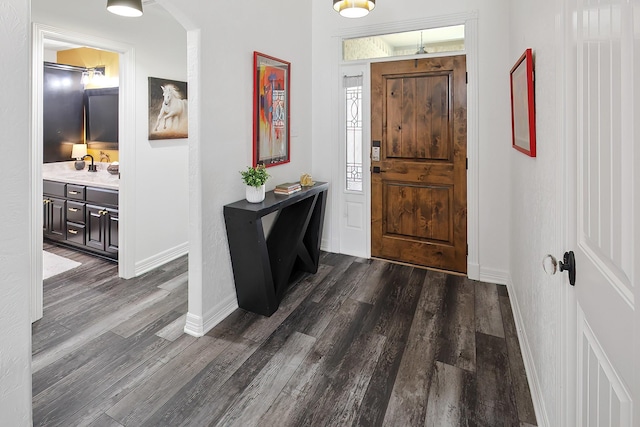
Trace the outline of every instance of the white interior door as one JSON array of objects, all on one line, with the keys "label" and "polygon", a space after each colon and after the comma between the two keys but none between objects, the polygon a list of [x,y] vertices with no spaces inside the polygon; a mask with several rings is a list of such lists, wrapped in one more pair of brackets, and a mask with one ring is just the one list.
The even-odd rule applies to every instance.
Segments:
[{"label": "white interior door", "polygon": [[566,103],[568,150],[566,154],[568,211],[567,226],[570,249],[575,250],[577,277],[575,289],[569,292],[569,314],[567,369],[576,380],[568,383],[568,406],[576,409],[566,420],[575,419],[576,426],[630,426],[638,424],[638,414],[634,415],[633,408],[637,399],[639,353],[637,340],[639,323],[635,305],[638,298],[639,251],[638,234],[640,223],[638,204],[639,174],[637,164],[639,150],[636,145],[639,103],[638,28],[638,0],[565,0],[567,57],[565,82],[567,89]]}]

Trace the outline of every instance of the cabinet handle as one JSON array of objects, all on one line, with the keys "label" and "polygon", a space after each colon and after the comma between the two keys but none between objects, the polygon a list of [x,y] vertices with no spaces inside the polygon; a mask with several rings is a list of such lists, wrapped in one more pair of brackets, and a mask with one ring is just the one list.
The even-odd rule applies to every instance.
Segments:
[{"label": "cabinet handle", "polygon": [[105,210],[101,210],[98,212],[102,215],[107,215],[109,212]]},{"label": "cabinet handle", "polygon": [[68,208],[69,211],[74,212],[78,212],[78,209],[76,208]]},{"label": "cabinet handle", "polygon": [[78,232],[79,231],[70,229],[67,231],[71,234],[75,234],[74,235],[78,233]]},{"label": "cabinet handle", "polygon": [[68,194],[75,195],[79,194],[79,192],[70,190],[69,189]]},{"label": "cabinet handle", "polygon": [[51,203],[51,200],[45,199],[44,201],[43,199],[43,204],[47,204]]}]

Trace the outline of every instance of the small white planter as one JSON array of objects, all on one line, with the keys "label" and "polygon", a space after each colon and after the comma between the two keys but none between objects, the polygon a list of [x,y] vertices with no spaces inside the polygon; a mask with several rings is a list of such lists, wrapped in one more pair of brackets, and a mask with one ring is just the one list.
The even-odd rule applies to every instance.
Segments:
[{"label": "small white planter", "polygon": [[251,203],[259,203],[263,201],[265,197],[265,183],[261,187],[246,186],[246,200]]}]

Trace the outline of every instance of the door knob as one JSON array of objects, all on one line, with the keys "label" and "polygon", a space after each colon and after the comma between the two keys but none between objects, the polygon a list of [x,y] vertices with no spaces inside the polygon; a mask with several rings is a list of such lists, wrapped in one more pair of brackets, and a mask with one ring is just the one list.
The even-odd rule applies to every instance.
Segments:
[{"label": "door knob", "polygon": [[554,256],[549,254],[544,257],[543,262],[543,267],[546,273],[552,275],[556,273],[558,269],[558,265],[561,272],[567,271],[569,274],[569,283],[573,286],[575,286],[576,274],[576,269],[575,256],[572,250],[564,253],[563,260],[558,262]]},{"label": "door knob", "polygon": [[567,271],[569,275],[569,281],[570,285],[575,286],[576,275],[576,271],[575,256],[573,251],[569,251],[564,253],[563,260],[560,264],[560,272]]}]

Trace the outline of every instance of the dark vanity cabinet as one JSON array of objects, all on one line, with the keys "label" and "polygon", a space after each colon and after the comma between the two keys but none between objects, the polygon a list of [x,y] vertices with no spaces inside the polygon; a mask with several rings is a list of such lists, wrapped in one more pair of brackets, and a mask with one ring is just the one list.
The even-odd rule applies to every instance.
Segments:
[{"label": "dark vanity cabinet", "polygon": [[65,200],[52,197],[46,197],[43,202],[44,204],[44,219],[43,230],[46,237],[57,240],[65,238],[65,224],[64,215],[66,208],[66,202]]},{"label": "dark vanity cabinet", "polygon": [[66,209],[65,190],[65,184],[49,181],[44,181],[43,214],[43,229],[44,237],[57,241],[66,239],[66,224],[65,213]]},{"label": "dark vanity cabinet", "polygon": [[44,180],[43,188],[45,205],[44,238],[110,259],[118,259],[118,190]]},{"label": "dark vanity cabinet", "polygon": [[86,240],[86,245],[91,248],[110,253],[117,254],[118,250],[118,210],[94,205],[87,205]]}]

